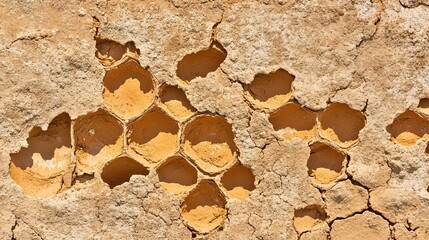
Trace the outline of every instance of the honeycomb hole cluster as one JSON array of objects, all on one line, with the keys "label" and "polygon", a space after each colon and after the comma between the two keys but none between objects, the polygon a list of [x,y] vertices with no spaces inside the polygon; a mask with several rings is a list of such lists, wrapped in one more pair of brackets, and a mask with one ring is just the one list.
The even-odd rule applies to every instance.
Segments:
[{"label": "honeycomb hole cluster", "polygon": [[[293,93],[295,76],[284,69],[278,69],[272,72],[256,74],[252,82],[243,86],[245,91],[244,95],[253,110],[268,113],[268,120],[277,136],[286,139],[298,138],[308,143],[310,152],[307,164],[308,175],[314,185],[321,190],[326,190],[332,187],[338,182],[348,178],[345,173],[348,159],[347,150],[359,143],[359,133],[366,125],[366,118],[363,112],[352,108],[344,103],[337,102],[331,103],[324,109],[317,112],[300,105],[294,97]],[[313,204],[296,210],[294,218],[294,226],[298,234],[314,229],[325,223],[327,216],[322,206]]]},{"label": "honeycomb hole cluster", "polygon": [[[239,153],[234,141],[235,136],[231,125],[225,117],[215,114],[198,113],[188,100],[182,87],[159,83],[148,70],[139,65],[139,51],[132,42],[121,44],[107,39],[97,39],[95,55],[106,69],[102,94],[104,105],[97,110],[72,119],[65,113],[59,115],[51,121],[47,130],[43,130],[37,127],[31,131],[27,140],[29,147],[24,147],[17,153],[11,153],[10,175],[26,194],[33,197],[47,197],[52,196],[76,185],[99,183],[93,179],[99,179],[112,189],[129,182],[133,175],[156,176],[161,188],[181,199],[181,214],[183,221],[189,229],[198,233],[207,233],[220,227],[226,219],[227,212],[226,203],[228,199],[244,200],[249,197],[251,191],[255,189],[255,178],[250,167],[242,165],[238,159]],[[182,80],[189,81],[197,77],[205,77],[208,73],[216,70],[226,57],[226,52],[221,45],[215,42],[208,49],[185,56],[178,66],[177,73]]]}]

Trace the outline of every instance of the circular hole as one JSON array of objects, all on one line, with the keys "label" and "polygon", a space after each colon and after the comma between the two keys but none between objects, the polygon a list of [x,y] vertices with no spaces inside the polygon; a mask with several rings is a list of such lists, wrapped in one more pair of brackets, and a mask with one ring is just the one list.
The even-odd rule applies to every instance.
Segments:
[{"label": "circular hole", "polygon": [[138,59],[140,52],[135,46],[134,42],[128,42],[123,45],[117,42],[111,40],[103,39],[96,39],[96,56],[99,60],[102,65],[106,66],[110,66],[116,62],[122,59],[127,55],[128,55],[136,59]]},{"label": "circular hole", "polygon": [[192,80],[197,77],[206,77],[208,73],[212,72],[219,68],[221,63],[225,60],[226,56],[226,52],[223,48],[219,43],[215,43],[213,46],[208,49],[186,55],[183,59],[178,62],[176,73],[181,80],[188,81]]},{"label": "circular hole", "polygon": [[211,180],[202,180],[194,190],[193,189],[184,200],[181,213],[182,217],[190,228],[202,233],[207,233],[221,225],[226,220],[226,208],[225,210],[226,201],[223,195],[215,183]]},{"label": "circular hole", "polygon": [[309,176],[313,178],[316,183],[324,184],[328,184],[334,182],[341,174],[343,167],[343,162],[346,156],[332,147],[324,143],[316,142],[311,147],[311,151],[310,156],[307,163],[308,171]]},{"label": "circular hole", "polygon": [[300,233],[311,230],[324,222],[327,216],[325,212],[320,205],[310,205],[304,208],[300,209],[299,209],[294,212],[294,226],[297,232]]},{"label": "circular hole", "polygon": [[419,115],[412,111],[408,110],[396,117],[392,123],[388,127],[387,125],[387,130],[391,135],[399,143],[403,145],[409,146],[415,144],[418,139],[422,138],[425,134],[429,134],[429,122],[427,119],[423,118]]},{"label": "circular hole", "polygon": [[181,157],[174,157],[169,159],[160,166],[157,170],[157,172],[161,187],[170,192],[177,194],[188,191],[197,183],[197,170],[184,159]]},{"label": "circular hole", "polygon": [[202,116],[193,120],[186,125],[184,132],[184,144],[183,148],[185,153],[194,160],[197,165],[203,170],[209,173],[218,173],[233,163],[236,157],[236,146],[234,142],[234,135],[231,124],[228,123],[226,119],[220,116]]},{"label": "circular hole", "polygon": [[238,164],[229,169],[226,173],[222,176],[221,181],[222,186],[227,190],[227,196],[231,198],[235,198],[243,200],[249,197],[250,192],[255,189],[255,177],[252,172],[251,169],[240,164]]},{"label": "circular hole", "polygon": [[129,128],[130,129],[129,140],[129,151],[132,157],[134,157],[138,160],[145,160],[149,161],[149,164],[153,164],[165,159],[175,153],[178,148],[178,134],[179,128],[178,123],[167,115],[159,108],[155,108],[131,124]]},{"label": "circular hole", "polygon": [[10,174],[12,178],[23,190],[26,195],[37,197],[44,197],[51,196],[60,191],[62,184],[62,175],[68,168],[71,161],[71,157],[72,153],[70,127],[71,129],[71,120],[68,114],[62,113],[53,119],[49,125],[47,130],[45,131],[38,127],[32,129],[27,140],[28,147],[20,149],[18,153],[11,154]]},{"label": "circular hole", "polygon": [[290,74],[286,71],[282,69],[276,71],[268,74],[257,74],[251,84],[246,85],[246,95],[251,95],[249,99],[256,107],[272,109],[276,109],[286,103],[291,97],[291,93],[292,81],[294,80],[294,76]]},{"label": "circular hole", "polygon": [[347,105],[342,103],[333,103],[327,107],[320,117],[321,126],[324,131],[321,132],[321,136],[327,139],[338,143],[339,142],[345,143],[351,141],[357,141],[360,130],[365,126],[365,117],[362,112],[351,108]]},{"label": "circular hole", "polygon": [[291,103],[286,105],[278,110],[270,114],[269,121],[273,126],[274,130],[278,131],[281,130],[284,138],[288,138],[297,137],[301,138],[305,140],[310,140],[314,138],[316,134],[316,122],[317,117],[315,113],[308,110],[295,103]]},{"label": "circular hole", "polygon": [[161,107],[175,117],[180,120],[185,120],[194,114],[196,111],[191,104],[187,98],[183,90],[175,86],[165,85],[161,88],[160,97],[161,103]]},{"label": "circular hole", "polygon": [[105,165],[102,171],[101,176],[102,180],[109,185],[111,189],[126,182],[129,182],[131,176],[136,175],[146,175],[149,173],[148,169],[139,163],[132,159],[128,157],[121,157],[111,161]]},{"label": "circular hole", "polygon": [[119,117],[123,119],[129,119],[138,116],[150,106],[154,99],[154,87],[151,74],[147,70],[143,68],[134,60],[130,60],[116,68],[107,72],[104,79],[104,87],[103,96],[106,106]]},{"label": "circular hole", "polygon": [[[75,123],[74,128],[74,135],[76,146],[76,157],[78,161],[78,168],[82,170],[86,168],[91,167],[109,160],[121,153],[122,148],[123,136],[122,138],[123,129],[122,125],[112,116],[103,110],[99,109],[98,111],[78,118]],[[89,168],[88,171],[92,171]]]}]

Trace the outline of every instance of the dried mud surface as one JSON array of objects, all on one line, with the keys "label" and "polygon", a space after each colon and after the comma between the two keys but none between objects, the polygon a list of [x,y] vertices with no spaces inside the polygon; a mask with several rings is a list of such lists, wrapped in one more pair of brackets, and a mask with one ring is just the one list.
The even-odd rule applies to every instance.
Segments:
[{"label": "dried mud surface", "polygon": [[205,1],[185,0],[136,1],[27,1],[5,0],[0,2],[0,88],[0,239],[339,239],[429,239],[429,2],[425,0],[290,1],[272,0],[247,1],[225,0]]}]

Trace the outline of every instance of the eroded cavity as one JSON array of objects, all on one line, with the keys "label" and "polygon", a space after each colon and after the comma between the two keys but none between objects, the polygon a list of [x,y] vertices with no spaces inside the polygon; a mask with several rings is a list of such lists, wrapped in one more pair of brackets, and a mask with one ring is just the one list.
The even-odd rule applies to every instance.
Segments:
[{"label": "eroded cavity", "polygon": [[251,169],[240,164],[237,164],[231,168],[222,176],[221,181],[222,187],[226,190],[228,198],[236,198],[242,200],[244,200],[249,197],[250,192],[255,189],[255,177],[253,174]]},{"label": "eroded cavity", "polygon": [[429,116],[429,98],[425,98],[421,99],[417,107],[418,111],[423,114],[427,116]]},{"label": "eroded cavity", "polygon": [[270,123],[272,124],[275,131],[280,131],[283,137],[287,139],[295,137],[298,137],[306,141],[310,141],[316,136],[317,132],[317,117],[316,113],[306,109],[298,104],[294,103],[291,103],[286,105],[278,110],[270,114],[269,119]]},{"label": "eroded cavity", "polygon": [[251,84],[246,85],[245,88],[246,92],[245,93],[246,98],[257,108],[264,108],[272,110],[277,108],[283,105],[291,98],[292,94],[291,90],[292,88],[292,83],[295,77],[286,71],[282,69],[276,71],[268,74],[257,74]]},{"label": "eroded cavity", "polygon": [[182,204],[181,209],[182,207],[181,214],[183,219],[190,228],[202,233],[207,233],[221,225],[225,221],[227,212],[225,208],[226,201],[224,196],[215,183],[211,180],[204,180],[199,183],[195,189],[191,191]]},{"label": "eroded cavity", "polygon": [[220,116],[201,116],[194,119],[186,125],[184,132],[184,142],[183,149],[186,154],[193,159],[198,166],[207,173],[217,173],[225,169],[233,164],[236,158],[236,146],[234,142],[234,135],[231,124],[229,124],[225,118]]},{"label": "eroded cavity", "polygon": [[60,191],[62,184],[62,176],[69,167],[72,153],[71,140],[71,120],[68,114],[62,113],[53,119],[49,125],[47,130],[45,131],[38,127],[33,128],[30,132],[27,141],[28,147],[23,148],[17,153],[11,153],[10,174],[16,183],[21,186],[25,194],[34,197],[44,197],[53,195]]},{"label": "eroded cavity", "polygon": [[162,85],[160,92],[160,100],[161,102],[160,107],[180,121],[184,121],[193,115],[197,111],[193,107],[190,102],[187,98],[184,91],[176,86],[166,85]]},{"label": "eroded cavity", "polygon": [[350,108],[347,104],[339,103],[333,103],[328,106],[323,112],[320,116],[321,129],[320,133],[321,137],[334,142],[342,147],[349,147],[358,141],[359,133],[361,129],[365,126],[365,121],[366,119],[363,113],[357,110]]},{"label": "eroded cavity", "polygon": [[152,103],[154,99],[154,85],[152,77],[148,70],[142,68],[135,60],[130,60],[107,72],[104,79],[104,85],[103,98],[106,105],[112,112],[122,119],[127,120],[142,114]]},{"label": "eroded cavity", "polygon": [[159,108],[154,108],[138,119],[129,126],[128,139],[128,151],[131,156],[140,161],[146,161],[150,165],[155,164],[162,160],[163,160],[172,155],[178,150],[179,144],[179,139],[178,135],[179,129],[178,123],[173,119],[167,115]]},{"label": "eroded cavity", "polygon": [[136,175],[142,175],[146,176],[149,172],[148,169],[136,161],[128,157],[124,156],[113,160],[107,163],[103,168],[101,173],[101,177],[104,182],[108,184],[111,189],[126,182],[129,182],[131,176]]},{"label": "eroded cavity", "polygon": [[319,225],[320,227],[327,217],[326,213],[325,212],[320,205],[310,205],[304,208],[300,209],[299,209],[294,212],[294,219],[293,224],[297,232],[300,233],[308,231],[315,229],[316,229]]},{"label": "eroded cavity", "polygon": [[168,191],[173,193],[178,194],[185,192],[193,188],[193,187],[197,182],[197,170],[187,161],[181,157],[177,156],[169,159],[160,166],[157,170],[157,172],[161,187]]},{"label": "eroded cavity", "polygon": [[181,80],[188,81],[192,80],[198,77],[206,77],[208,73],[212,72],[219,68],[221,63],[225,60],[227,54],[224,48],[218,43],[213,43],[208,49],[186,55],[183,59],[178,62],[176,73]]},{"label": "eroded cavity", "polygon": [[341,152],[328,144],[317,142],[310,146],[311,149],[310,156],[307,163],[308,173],[310,177],[312,177],[315,183],[324,184],[328,184],[334,182],[342,173],[343,167],[343,163],[345,159],[345,155]]},{"label": "eroded cavity", "polygon": [[128,42],[124,44],[121,44],[115,41],[104,39],[96,39],[96,49],[97,49],[95,54],[98,59],[103,66],[110,66],[125,59],[127,56],[131,58],[138,59],[140,54],[140,52],[135,46],[134,42]]},{"label": "eroded cavity", "polygon": [[415,144],[418,139],[423,138],[429,138],[429,121],[413,111],[408,110],[396,117],[392,123],[388,125],[386,129],[390,133],[393,140],[402,145],[409,146]]},{"label": "eroded cavity", "polygon": [[121,153],[123,144],[123,126],[113,116],[101,109],[93,113],[90,113],[77,119],[74,125],[74,135],[76,147],[75,153],[77,161],[77,169],[81,172],[91,172],[97,169],[101,169],[103,164],[119,155]]}]

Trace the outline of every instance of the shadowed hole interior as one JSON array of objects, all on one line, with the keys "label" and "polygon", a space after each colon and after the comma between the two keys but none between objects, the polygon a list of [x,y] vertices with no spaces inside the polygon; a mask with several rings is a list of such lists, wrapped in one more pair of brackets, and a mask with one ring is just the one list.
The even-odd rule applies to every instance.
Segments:
[{"label": "shadowed hole interior", "polygon": [[37,157],[44,160],[49,160],[55,157],[55,152],[64,147],[67,148],[71,148],[71,136],[70,131],[71,119],[67,113],[62,113],[53,119],[49,125],[47,130],[43,131],[40,127],[36,127],[31,130],[29,134],[29,138],[27,140],[28,146],[27,148],[23,148],[17,153],[11,155],[11,161],[13,165],[20,168],[24,170],[29,167],[31,168],[33,165],[33,158]]},{"label": "shadowed hole interior", "polygon": [[17,184],[21,186],[26,195],[37,197],[45,197],[53,195],[60,191],[63,181],[62,176],[70,165],[72,153],[71,144],[71,119],[67,113],[62,113],[53,119],[49,125],[47,130],[45,131],[38,127],[33,128],[30,132],[27,141],[29,147],[23,148],[17,153],[10,154],[11,159],[10,168],[10,176]]},{"label": "shadowed hole interior", "polygon": [[167,115],[159,108],[155,108],[134,122],[130,128],[131,133],[129,138],[130,142],[130,147],[137,153],[142,155],[152,161],[156,162],[167,157],[175,151],[178,146],[178,135],[179,127],[177,122]]},{"label": "shadowed hole interior", "polygon": [[199,183],[195,189],[191,191],[182,204],[182,216],[190,228],[203,233],[206,233],[216,228],[222,224],[226,218],[226,210],[225,208],[226,202],[225,198],[215,183],[211,180],[204,180]]},{"label": "shadowed hole interior", "polygon": [[126,182],[128,182],[133,175],[146,175],[149,173],[148,169],[136,161],[128,157],[121,157],[111,161],[105,165],[102,171],[101,176],[102,180],[108,184],[111,189]]},{"label": "shadowed hole interior", "polygon": [[315,113],[308,110],[295,103],[291,103],[286,105],[278,110],[271,114],[270,115],[269,120],[273,126],[274,130],[278,131],[279,130],[287,128],[292,128],[298,131],[311,130],[316,125],[316,121],[317,117]]},{"label": "shadowed hole interior", "polygon": [[131,55],[136,58],[140,55],[140,51],[136,48],[134,42],[128,42],[123,45],[117,42],[111,40],[103,39],[96,39],[96,56],[100,61],[103,65],[108,66],[112,64],[117,61],[121,60],[127,53]]},{"label": "shadowed hole interior", "polygon": [[357,140],[360,131],[365,125],[365,117],[362,112],[351,108],[346,104],[340,103],[333,103],[326,108],[324,112],[320,116],[320,122],[323,129],[327,129],[328,128],[332,129],[337,136],[340,141],[343,142]]},{"label": "shadowed hole interior", "polygon": [[400,143],[404,145],[411,145],[415,143],[418,139],[422,137],[426,134],[429,134],[429,121],[416,113],[412,111],[408,110],[396,117],[392,123],[387,126],[387,130],[391,135],[394,138]]},{"label": "shadowed hole interior", "polygon": [[170,113],[174,116],[180,119],[184,119],[192,115],[196,111],[191,104],[187,98],[183,90],[175,86],[168,85],[164,85],[161,89],[160,95],[160,99]]},{"label": "shadowed hole interior", "polygon": [[229,124],[225,118],[220,116],[203,116],[195,119],[187,125],[184,131],[184,137],[185,143],[184,150],[189,156],[195,160],[197,165],[201,167],[204,171],[211,172],[215,172],[217,171],[235,158],[236,146],[234,142],[234,135],[231,124]]},{"label": "shadowed hole interior", "polygon": [[418,108],[429,108],[429,98],[425,98],[421,99],[418,105]]},{"label": "shadowed hole interior", "polygon": [[299,209],[294,212],[294,226],[298,233],[300,233],[311,230],[311,229],[324,222],[327,217],[326,213],[322,208],[320,205],[310,205],[306,207],[305,208]]},{"label": "shadowed hole interior", "polygon": [[345,155],[339,151],[328,145],[320,142],[315,142],[311,147],[311,152],[307,164],[309,177],[310,176],[314,178],[315,182],[323,184],[327,184],[335,181],[340,175],[343,167],[343,163]]},{"label": "shadowed hole interior", "polygon": [[221,181],[222,186],[227,190],[227,194],[229,197],[241,199],[246,199],[251,191],[255,189],[255,177],[252,172],[251,169],[240,164],[238,164],[229,169],[226,173],[222,176]]},{"label": "shadowed hole interior", "polygon": [[428,141],[425,151],[428,155],[429,153],[429,143]]},{"label": "shadowed hole interior", "polygon": [[220,64],[225,60],[226,56],[226,52],[224,48],[218,43],[214,43],[210,48],[194,53],[186,55],[183,59],[178,62],[176,73],[179,78],[185,81],[189,81],[197,77],[206,77],[208,73],[212,72],[219,68]]},{"label": "shadowed hole interior", "polygon": [[85,152],[94,156],[98,154],[104,147],[115,144],[123,132],[123,128],[119,122],[112,116],[100,108],[97,112],[91,113],[77,119],[74,128],[74,134],[75,140],[77,147],[77,151],[81,151]]},{"label": "shadowed hole interior", "polygon": [[169,159],[160,166],[157,170],[158,177],[162,187],[171,192],[175,193],[179,193],[190,189],[193,185],[197,183],[197,170],[184,159],[181,157],[174,157]]},{"label": "shadowed hole interior", "polygon": [[286,71],[282,69],[276,71],[268,74],[257,74],[251,84],[245,86],[246,91],[252,96],[252,98],[261,102],[266,102],[272,106],[277,107],[283,104],[289,100],[291,91],[292,83],[294,76],[290,74]]},{"label": "shadowed hole interior", "polygon": [[120,117],[126,119],[136,116],[140,114],[151,105],[154,98],[154,86],[152,81],[152,77],[148,70],[144,69],[134,60],[130,60],[125,63],[118,66],[118,67],[107,72],[104,79],[104,86],[103,97],[106,104],[112,111]]}]

